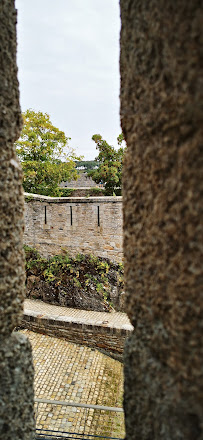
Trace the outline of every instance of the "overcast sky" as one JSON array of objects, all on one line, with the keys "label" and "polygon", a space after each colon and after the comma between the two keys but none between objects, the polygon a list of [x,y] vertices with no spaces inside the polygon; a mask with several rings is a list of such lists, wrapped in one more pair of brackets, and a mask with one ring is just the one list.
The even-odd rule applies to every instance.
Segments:
[{"label": "overcast sky", "polygon": [[84,155],[86,159],[94,159],[97,153],[94,143],[91,139],[92,135],[98,133],[112,145],[117,146],[116,138],[121,132],[119,116],[119,43],[120,21],[119,0],[16,0],[16,7],[18,11],[18,53],[17,57],[19,72],[21,109],[24,111],[29,108],[48,113],[54,125],[71,137],[70,146],[76,149],[76,153]]}]

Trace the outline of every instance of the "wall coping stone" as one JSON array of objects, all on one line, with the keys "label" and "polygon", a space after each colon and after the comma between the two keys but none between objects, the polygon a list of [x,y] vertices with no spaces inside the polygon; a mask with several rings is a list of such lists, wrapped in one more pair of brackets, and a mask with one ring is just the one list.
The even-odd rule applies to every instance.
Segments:
[{"label": "wall coping stone", "polygon": [[107,196],[87,197],[53,197],[36,194],[28,193],[25,192],[24,195],[27,202],[32,199],[37,201],[51,203],[89,203],[111,203],[115,203],[122,202],[122,196]]}]

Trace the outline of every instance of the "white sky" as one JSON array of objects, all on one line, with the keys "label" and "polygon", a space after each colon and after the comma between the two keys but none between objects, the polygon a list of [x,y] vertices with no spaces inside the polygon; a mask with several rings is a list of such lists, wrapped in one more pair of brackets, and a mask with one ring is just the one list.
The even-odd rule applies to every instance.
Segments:
[{"label": "white sky", "polygon": [[98,133],[111,145],[117,146],[116,138],[121,132],[119,114],[119,43],[120,21],[119,0],[16,0],[16,7],[18,11],[18,53],[17,57],[19,72],[21,108],[24,112],[27,108],[48,113],[54,125],[71,137],[70,146],[76,149],[76,153],[84,155],[86,159],[94,159],[97,153],[94,143],[91,139],[92,135]]}]

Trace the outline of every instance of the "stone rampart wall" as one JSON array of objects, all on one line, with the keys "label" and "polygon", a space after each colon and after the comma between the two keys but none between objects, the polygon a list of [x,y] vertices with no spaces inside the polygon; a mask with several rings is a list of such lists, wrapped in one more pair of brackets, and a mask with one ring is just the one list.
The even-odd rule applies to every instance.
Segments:
[{"label": "stone rampart wall", "polygon": [[72,255],[79,253],[90,254],[111,259],[113,261],[119,262],[122,261],[122,197],[97,197],[85,198],[81,197],[73,198],[56,198],[37,195],[25,194],[25,227],[24,240],[25,244],[32,246],[38,249],[41,254],[45,256],[61,253],[64,248]]},{"label": "stone rampart wall", "polygon": [[82,188],[86,187],[88,188],[93,187],[97,187],[101,186],[97,184],[92,178],[87,176],[87,173],[83,172],[78,172],[79,176],[77,180],[74,180],[63,182],[59,185],[62,187],[73,188]]}]

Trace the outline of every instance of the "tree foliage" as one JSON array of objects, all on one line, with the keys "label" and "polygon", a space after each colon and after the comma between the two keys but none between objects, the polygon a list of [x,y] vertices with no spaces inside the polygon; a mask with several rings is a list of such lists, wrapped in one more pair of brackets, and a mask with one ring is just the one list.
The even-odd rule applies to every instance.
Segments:
[{"label": "tree foliage", "polygon": [[94,160],[90,161],[80,160],[81,161],[76,161],[76,168],[79,169],[77,168],[82,168],[86,171],[88,171],[95,168],[96,166],[97,168],[97,162]]},{"label": "tree foliage", "polygon": [[70,138],[66,137],[65,133],[54,126],[51,122],[48,114],[31,110],[27,110],[23,115],[23,119],[24,123],[20,138],[15,144],[17,153],[21,161],[24,174],[23,186],[25,191],[40,194],[54,196],[60,195],[60,190],[59,185],[61,181],[77,179],[77,173],[75,169],[75,159],[81,159],[76,157],[74,151],[69,148],[68,141]]},{"label": "tree foliage", "polygon": [[122,164],[124,152],[125,148],[121,146],[124,139],[122,133],[117,137],[118,145],[121,147],[116,150],[116,149],[105,141],[100,134],[96,134],[92,136],[92,140],[96,143],[96,147],[99,151],[99,153],[95,160],[98,166],[98,168],[88,172],[88,176],[91,176],[93,180],[97,183],[103,183],[105,190],[105,195],[121,195],[122,179]]}]

